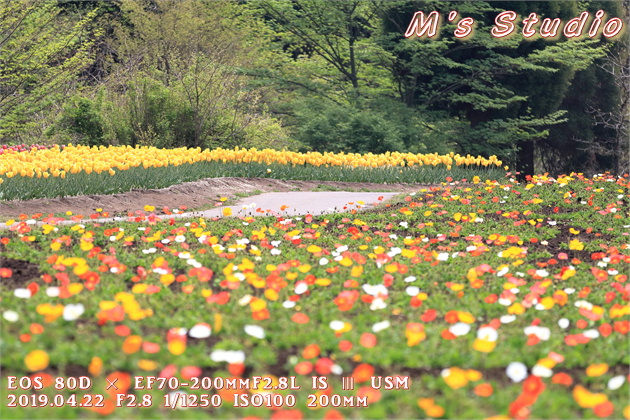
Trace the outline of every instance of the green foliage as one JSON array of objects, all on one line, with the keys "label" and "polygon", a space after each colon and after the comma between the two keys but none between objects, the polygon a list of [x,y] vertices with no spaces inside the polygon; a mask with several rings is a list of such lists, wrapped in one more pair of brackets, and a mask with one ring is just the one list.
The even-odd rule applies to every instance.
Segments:
[{"label": "green foliage", "polygon": [[[95,103],[87,98],[79,97],[65,105],[63,114],[58,124],[61,129],[69,134],[74,134],[78,136],[77,143],[91,145],[99,145],[104,144],[103,134],[104,134],[103,122]],[[50,134],[55,132],[51,129]]]},{"label": "green foliage", "polygon": [[[127,73],[132,77],[138,74],[146,73],[159,82],[169,91],[164,93],[174,98],[187,108],[186,117],[189,132],[179,141],[190,147],[207,146],[222,146],[238,141],[244,128],[250,121],[249,113],[254,111],[257,100],[256,92],[244,90],[242,78],[237,70],[249,54],[243,44],[242,36],[232,26],[228,20],[234,13],[232,5],[225,2],[216,3],[164,1],[145,8],[141,2],[127,1],[121,5],[131,28],[119,27],[116,33],[118,38],[117,46],[124,61],[134,65]],[[139,124],[144,124],[142,115],[138,115]],[[174,123],[166,118],[164,122],[168,125]],[[154,116],[158,112],[148,112]],[[145,96],[151,102],[152,98]]]},{"label": "green foliage", "polygon": [[24,133],[43,123],[55,106],[72,87],[77,74],[90,62],[91,37],[98,34],[86,32],[86,28],[95,15],[96,11],[92,11],[75,21],[66,19],[60,15],[55,1],[18,1],[2,0],[0,4],[0,137],[3,142],[12,139],[22,140]]},{"label": "green foliage", "polygon": [[310,146],[312,150],[321,152],[328,151],[336,152],[383,153],[389,151],[400,151],[403,147],[397,127],[377,113],[346,106],[311,103],[307,103],[305,108],[297,113],[298,126],[297,139]]},{"label": "green foliage", "polygon": [[112,127],[116,132],[116,136],[122,144],[155,146],[160,147],[175,147],[187,145],[193,142],[192,111],[176,92],[168,88],[161,83],[148,77],[138,77],[127,84],[126,94],[120,95],[112,94],[112,101],[123,111],[123,115],[111,115],[110,120],[120,119],[117,123],[122,125],[123,130],[117,129],[112,123]]},{"label": "green foliage", "polygon": [[130,80],[124,87],[124,92],[120,94],[104,87],[99,90],[93,99],[85,97],[77,97],[64,107],[62,116],[48,133],[60,142],[70,142],[88,145],[113,144],[128,145],[143,145],[161,147],[180,147],[192,142],[192,111],[177,93],[169,89],[159,82],[145,76]]},{"label": "green foliage", "polygon": [[[195,126],[194,111],[186,100],[185,93],[180,89],[167,87],[162,82],[147,76],[139,75],[120,87],[124,91],[118,92],[112,87],[101,87],[94,98],[75,97],[65,106],[61,116],[47,133],[58,143],[71,143],[90,145],[110,144],[121,145],[144,145],[164,148],[181,147],[191,147],[195,142]],[[233,140],[226,142],[230,147],[238,145],[244,147],[286,147],[292,145],[278,121],[262,112],[254,115],[247,115],[248,120],[246,126],[233,133]],[[233,115],[226,112],[216,115],[214,119],[206,121],[218,130],[230,130],[229,124],[236,126],[244,121],[233,120]]]},{"label": "green foliage", "polygon": [[436,152],[443,153],[450,152],[447,141],[437,145],[437,139],[445,139],[436,132],[437,127],[422,120],[419,113],[401,103],[391,100],[382,99],[377,102],[368,104],[363,108],[326,103],[321,101],[307,100],[299,103],[296,113],[297,128],[295,137],[315,151],[374,153],[383,153],[389,151],[410,151],[416,153]]},{"label": "green foliage", "polygon": [[[384,47],[396,57],[392,72],[401,87],[400,98],[411,106],[423,106],[429,111],[438,110],[449,112],[458,128],[455,140],[461,153],[482,154],[498,154],[503,159],[514,158],[514,151],[534,140],[545,138],[552,126],[564,121],[561,116],[566,112],[560,108],[563,97],[576,72],[591,66],[595,59],[605,56],[607,47],[595,41],[557,42],[546,40],[529,41],[518,34],[510,39],[495,39],[489,33],[496,14],[503,10],[515,10],[520,14],[535,12],[562,17],[575,15],[575,4],[564,4],[552,7],[553,11],[547,10],[547,2],[534,3],[530,2],[463,2],[455,4],[451,2],[391,2],[384,10],[385,35],[381,41]],[[451,24],[444,25],[440,39],[422,40],[402,37],[402,30],[417,10],[428,12],[436,10],[445,15],[452,10],[459,11],[461,16],[475,17],[477,24],[474,37],[465,41],[458,40],[452,35],[455,25]],[[516,161],[521,167],[526,156],[521,155]]]}]

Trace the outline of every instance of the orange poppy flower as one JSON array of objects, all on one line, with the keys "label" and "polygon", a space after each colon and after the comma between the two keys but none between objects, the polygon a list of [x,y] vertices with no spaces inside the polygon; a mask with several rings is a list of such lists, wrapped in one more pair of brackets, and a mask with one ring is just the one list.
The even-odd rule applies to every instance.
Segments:
[{"label": "orange poppy flower", "polygon": [[291,319],[292,321],[298,324],[304,324],[308,323],[310,319],[309,318],[306,314],[298,312],[291,317]]},{"label": "orange poppy flower", "polygon": [[295,369],[296,373],[300,375],[307,375],[311,373],[313,369],[313,365],[311,362],[305,361],[297,364],[296,363]]},{"label": "orange poppy flower", "polygon": [[363,347],[367,348],[371,348],[375,347],[377,343],[377,339],[375,335],[371,333],[363,333],[360,338],[360,343]]},{"label": "orange poppy flower", "polygon": [[371,377],[374,376],[375,368],[371,365],[366,363],[362,363],[357,366],[353,371],[352,376],[356,382],[365,382],[371,380]]},{"label": "orange poppy flower", "polygon": [[301,411],[297,409],[293,409],[291,410],[279,410],[272,414],[270,418],[272,420],[303,420],[303,415]]},{"label": "orange poppy flower", "polygon": [[488,397],[492,395],[494,390],[493,389],[492,385],[488,383],[484,383],[477,385],[474,389],[475,396],[476,395],[482,397]]},{"label": "orange poppy flower", "polygon": [[304,349],[302,355],[305,359],[311,359],[317,357],[320,353],[320,349],[318,345],[316,344],[308,344]]}]

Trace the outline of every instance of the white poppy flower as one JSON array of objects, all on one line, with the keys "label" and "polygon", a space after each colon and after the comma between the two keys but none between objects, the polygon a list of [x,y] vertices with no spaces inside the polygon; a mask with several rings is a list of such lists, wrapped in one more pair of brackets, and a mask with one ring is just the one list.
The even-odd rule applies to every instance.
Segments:
[{"label": "white poppy flower", "polygon": [[527,368],[523,363],[519,362],[511,362],[506,369],[506,374],[513,382],[518,383],[524,380],[528,376]]},{"label": "white poppy flower", "polygon": [[246,295],[244,296],[238,300],[239,307],[240,306],[244,306],[250,303],[252,299],[252,295]]},{"label": "white poppy flower", "polygon": [[410,296],[415,296],[419,294],[420,292],[420,288],[416,286],[410,286],[406,288],[406,293]]},{"label": "white poppy flower", "polygon": [[387,306],[383,299],[379,298],[375,298],[372,302],[370,308],[372,311],[386,308]]},{"label": "white poppy flower", "polygon": [[550,336],[550,332],[549,328],[537,326],[529,326],[524,329],[524,333],[528,336],[532,334],[536,335],[539,339],[545,341],[549,340]]},{"label": "white poppy flower", "polygon": [[613,391],[618,389],[624,384],[625,380],[625,376],[623,375],[619,375],[614,377],[609,380],[607,385],[608,389],[613,390]]},{"label": "white poppy flower", "polygon": [[462,336],[467,334],[470,332],[471,328],[469,324],[459,322],[449,327],[449,330],[453,335],[458,336]]},{"label": "white poppy flower", "polygon": [[[387,254],[388,256],[393,258],[395,256],[402,253],[402,252],[401,248],[395,247],[394,247],[390,249],[390,250]],[[397,237],[395,237],[391,239],[395,239],[398,237],[396,235],[390,235],[390,239],[392,236],[396,236]]]},{"label": "white poppy flower", "polygon": [[509,299],[503,298],[499,298],[498,303],[503,306],[510,306],[512,303],[513,302]]},{"label": "white poppy flower", "polygon": [[255,325],[246,325],[244,328],[245,333],[256,338],[263,339],[265,338],[265,332],[263,328],[259,326]]},{"label": "white poppy flower", "polygon": [[211,353],[210,357],[212,361],[217,362],[239,363],[243,363],[245,359],[245,355],[243,351],[237,351],[215,350]]},{"label": "white poppy flower", "polygon": [[536,364],[532,369],[532,375],[539,377],[549,378],[553,375],[553,371],[550,369],[542,365]]},{"label": "white poppy flower", "polygon": [[63,314],[63,319],[67,321],[73,321],[79,318],[84,312],[84,304],[69,304],[64,307]]},{"label": "white poppy flower", "polygon": [[24,299],[28,299],[31,298],[32,294],[30,289],[24,288],[17,288],[19,289],[15,289],[14,292],[15,297]]},{"label": "white poppy flower", "polygon": [[599,337],[600,335],[599,331],[596,329],[587,329],[589,330],[585,330],[583,333],[584,336],[590,339],[595,339]]},{"label": "white poppy flower", "polygon": [[362,287],[363,291],[367,294],[372,296],[376,294],[374,290],[375,286],[373,285],[367,284],[363,284]]},{"label": "white poppy flower", "polygon": [[329,326],[332,330],[337,331],[338,331],[344,328],[345,324],[343,321],[337,320],[335,320],[330,322]]},{"label": "white poppy flower", "polygon": [[559,325],[561,329],[567,329],[570,324],[570,323],[569,319],[565,318],[560,318],[562,319],[558,320],[558,325]]},{"label": "white poppy flower", "polygon": [[498,333],[494,328],[490,327],[481,327],[477,332],[477,338],[487,341],[494,342],[498,339]]},{"label": "white poppy flower", "polygon": [[193,338],[195,338],[200,339],[209,337],[211,334],[211,329],[209,325],[205,323],[199,323],[194,326],[190,329],[188,334]]},{"label": "white poppy flower", "polygon": [[8,310],[3,312],[3,318],[8,322],[9,322],[13,323],[18,321],[19,317],[18,313],[14,311],[10,310]]},{"label": "white poppy flower", "polygon": [[373,324],[372,331],[375,333],[379,332],[390,327],[390,321],[387,320]]},{"label": "white poppy flower", "polygon": [[301,281],[297,283],[294,290],[294,293],[298,295],[305,293],[308,289],[308,285],[306,282],[302,281]]},{"label": "white poppy flower", "polygon": [[501,277],[508,273],[509,271],[509,267],[505,266],[507,267],[504,267],[495,274],[500,277]]},{"label": "white poppy flower", "polygon": [[583,300],[579,300],[575,302],[574,305],[579,308],[584,308],[590,311],[590,309],[591,311],[593,306],[590,302]]}]

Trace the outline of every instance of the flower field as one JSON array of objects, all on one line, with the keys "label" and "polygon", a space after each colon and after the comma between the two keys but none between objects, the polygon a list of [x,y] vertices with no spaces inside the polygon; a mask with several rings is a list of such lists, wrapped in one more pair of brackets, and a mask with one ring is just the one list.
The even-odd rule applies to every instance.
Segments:
[{"label": "flower field", "polygon": [[47,198],[92,194],[111,194],[135,189],[162,188],[188,181],[226,176],[247,177],[270,177],[278,179],[391,183],[392,182],[426,183],[443,181],[448,176],[457,178],[472,177],[470,173],[494,180],[504,173],[495,155],[488,158],[470,156],[402,153],[369,154],[303,153],[286,151],[246,149],[160,149],[152,147],[109,146],[91,147],[70,145],[66,147],[55,146],[48,148],[42,147],[0,149],[0,200]]},{"label": "flower field", "polygon": [[[6,223],[10,228],[0,231],[0,295],[2,311],[2,418],[270,418],[274,419],[409,418],[630,418],[629,391],[630,254],[628,177],[599,176],[589,179],[573,174],[555,179],[540,175],[520,184],[507,176],[492,182],[483,177],[453,182],[453,177],[370,210],[322,216],[225,218],[178,220],[152,215],[151,203],[124,222],[95,224],[74,216],[74,225],[57,225],[58,219],[41,214],[22,216]],[[106,174],[133,171],[131,160],[116,163],[117,153],[66,147],[63,152],[54,149],[11,153],[12,163],[0,167],[0,176],[16,190],[31,182],[8,173],[37,181],[37,168],[51,178],[85,174],[86,168]],[[323,155],[314,160],[279,160],[281,155],[243,151],[241,157],[273,171],[288,165],[365,165],[349,155],[341,164]],[[471,165],[496,166],[502,163],[454,157],[423,161],[393,154],[388,161],[398,170],[411,171],[419,165]],[[89,377],[89,390],[55,390],[56,378]],[[44,389],[7,391],[8,376],[28,376]],[[167,157],[172,166],[199,163],[185,159],[220,160],[203,152],[179,159],[176,151]],[[225,389],[224,380],[266,378],[248,389]],[[162,389],[146,389],[150,377],[162,377]],[[386,389],[387,379],[402,389]],[[101,152],[108,164],[98,167]],[[7,408],[13,393],[16,407]],[[22,401],[40,408],[20,407]],[[57,399],[63,407],[50,407]]]}]

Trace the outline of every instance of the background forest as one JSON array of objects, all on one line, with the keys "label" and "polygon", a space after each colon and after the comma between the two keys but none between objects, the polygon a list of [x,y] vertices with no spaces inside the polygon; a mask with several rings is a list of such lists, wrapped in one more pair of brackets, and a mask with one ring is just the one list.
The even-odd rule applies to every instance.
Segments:
[{"label": "background forest", "polygon": [[[519,21],[530,13],[566,21],[586,11],[606,10],[607,16],[629,21],[630,1],[367,1],[196,1],[142,0],[84,1],[0,0],[0,144],[73,143],[93,145],[150,145],[160,147],[248,147],[359,153],[397,151],[495,155],[522,173],[629,172],[628,116],[630,64],[627,29],[619,39],[528,40],[519,33],[509,39],[495,39],[489,34],[496,15],[507,9],[519,13]],[[444,23],[438,40],[403,36],[415,11],[435,11],[446,17],[452,9],[477,21],[474,36],[465,41],[454,38],[455,23]]]}]

